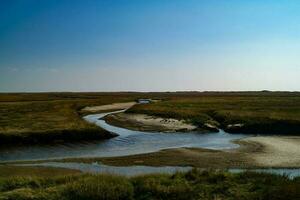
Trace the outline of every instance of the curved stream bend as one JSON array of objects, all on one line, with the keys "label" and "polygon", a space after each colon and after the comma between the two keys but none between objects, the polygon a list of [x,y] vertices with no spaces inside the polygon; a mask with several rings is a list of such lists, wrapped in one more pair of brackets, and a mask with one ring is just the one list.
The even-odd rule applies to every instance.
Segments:
[{"label": "curved stream bend", "polygon": [[195,147],[213,149],[226,149],[239,147],[230,141],[245,137],[249,137],[249,135],[239,134],[228,134],[221,130],[219,133],[209,133],[203,134],[195,132],[181,133],[180,132],[172,133],[149,132],[135,131],[117,127],[107,124],[102,118],[106,115],[125,111],[124,110],[99,114],[94,114],[85,116],[84,119],[91,123],[93,123],[108,131],[118,134],[119,136],[109,139],[100,141],[62,144],[56,145],[28,146],[7,148],[0,151],[0,161],[32,160],[77,157],[104,157],[121,156],[154,152],[168,148]]},{"label": "curved stream bend", "polygon": [[[231,142],[232,140],[250,136],[242,134],[229,134],[222,131],[215,133],[209,133],[203,134],[195,132],[189,133],[150,133],[138,131],[133,131],[113,126],[106,123],[102,118],[106,115],[125,111],[125,110],[100,114],[96,114],[85,116],[84,119],[91,123],[94,123],[106,130],[118,134],[119,136],[107,140],[94,142],[74,143],[62,145],[54,145],[27,147],[20,147],[8,149],[0,152],[0,161],[25,160],[62,158],[69,157],[93,157],[120,156],[153,152],[168,148],[191,147],[197,147],[213,149],[225,149],[238,147],[238,145]],[[100,173],[106,172],[111,173],[131,176],[140,174],[161,172],[166,173],[172,173],[176,171],[186,171],[192,169],[189,167],[171,167],[167,166],[163,167],[134,166],[122,167],[107,166],[100,163],[94,163],[90,164],[76,163],[44,162],[46,163],[23,165],[26,166],[36,166],[59,167],[79,170],[83,172]],[[278,174],[287,174],[291,178],[296,177],[300,175],[300,169],[258,169],[254,171]],[[233,169],[229,171],[237,173],[243,170]]]}]

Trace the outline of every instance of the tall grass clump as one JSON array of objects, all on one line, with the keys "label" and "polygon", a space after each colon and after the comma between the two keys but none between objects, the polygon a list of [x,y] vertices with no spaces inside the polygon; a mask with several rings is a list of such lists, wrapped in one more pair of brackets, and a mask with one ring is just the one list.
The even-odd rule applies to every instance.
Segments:
[{"label": "tall grass clump", "polygon": [[172,176],[160,174],[155,175],[147,175],[134,178],[132,180],[135,190],[135,195],[136,199],[170,199],[174,200],[179,199],[177,200],[184,199],[193,199],[194,195],[193,191],[193,187],[184,177],[179,174],[176,174]]},{"label": "tall grass clump", "polygon": [[105,200],[128,200],[133,199],[133,187],[129,180],[123,177],[118,176],[106,175],[95,175],[91,176],[85,177],[83,179],[67,184],[62,194],[62,195],[68,199],[79,200],[100,200],[98,199]]}]

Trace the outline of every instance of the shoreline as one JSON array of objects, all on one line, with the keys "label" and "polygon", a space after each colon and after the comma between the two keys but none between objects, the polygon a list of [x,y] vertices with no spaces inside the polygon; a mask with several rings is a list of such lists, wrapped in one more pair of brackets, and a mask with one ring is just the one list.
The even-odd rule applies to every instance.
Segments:
[{"label": "shoreline", "polygon": [[[62,161],[66,162],[70,161],[91,162],[99,161],[106,165],[119,166],[144,165],[147,166],[188,166],[202,168],[214,168],[218,169],[235,168],[283,168],[300,168],[300,137],[295,136],[293,137],[267,136],[263,137],[251,137],[234,141],[234,142],[242,146],[236,149],[220,150],[215,150],[200,148],[185,148],[167,149],[156,152],[150,153],[116,157],[72,159],[65,159]],[[286,142],[288,146],[284,152],[280,150],[282,146],[282,142]],[[290,155],[290,152],[296,152],[296,155]],[[271,140],[273,144],[271,144],[266,140]],[[272,162],[274,158],[277,162]],[[294,142],[294,145],[288,145]],[[270,158],[269,160],[265,158]]]},{"label": "shoreline", "polygon": [[[200,148],[184,148],[166,149],[156,152],[126,156],[108,157],[74,158],[56,159],[32,161],[3,162],[4,165],[17,164],[40,163],[52,161],[57,162],[66,162],[89,163],[101,162],[103,164],[113,166],[152,166],[156,167],[165,166],[186,166],[211,169],[224,169],[235,168],[246,169],[279,168],[300,169],[300,151],[298,151],[300,147],[300,137],[295,136],[291,137],[267,136],[261,136],[241,139],[233,142],[240,144],[240,147],[235,149],[221,150],[215,150]],[[283,151],[280,150],[282,146],[283,142],[287,144],[294,144],[289,146]],[[290,152],[295,152],[295,155],[290,156]],[[273,161],[275,157],[276,162]],[[269,139],[272,142],[268,142]],[[265,158],[270,158],[269,160]]]},{"label": "shoreline", "polygon": [[[60,144],[72,142],[77,142],[99,140],[103,140],[112,138],[117,136],[116,134],[109,132],[98,126],[90,123],[86,121],[82,118],[82,115],[94,114],[98,113],[118,110],[127,109],[137,103],[130,101],[132,102],[116,103],[108,104],[97,106],[89,106],[85,107],[81,110],[73,109],[76,114],[76,120],[78,120],[77,125],[79,122],[83,126],[74,125],[74,127],[60,128],[45,130],[27,130],[11,131],[3,134],[2,132],[0,135],[0,148],[4,148],[9,147],[16,145],[26,146],[30,145],[51,144]],[[0,130],[1,133],[1,127]]]},{"label": "shoreline", "polygon": [[[101,162],[106,165],[121,166],[141,165],[152,166],[189,166],[203,168],[266,168],[270,167],[285,168],[300,168],[300,136],[260,136],[258,137],[250,137],[236,141],[234,142],[241,145],[239,148],[226,150],[213,150],[201,148],[186,148],[166,149],[156,152],[134,155],[113,157],[83,158],[50,159],[46,161],[55,161],[72,162],[76,161],[83,162]],[[169,120],[162,118],[154,117],[146,115],[134,114],[134,116],[138,116],[141,118],[132,118],[132,121],[136,120],[140,123],[139,126],[146,122],[147,126],[153,129],[153,120],[157,125],[161,124],[162,120],[167,124],[164,128],[169,128],[171,127],[174,132],[174,123],[177,127],[177,130],[184,131],[182,127],[188,127],[192,129],[196,127],[186,123],[175,119]],[[121,103],[98,106],[93,112],[97,112],[114,109],[116,105],[120,108],[126,109],[131,107],[134,102]],[[120,116],[127,119],[129,115],[133,116],[133,114],[121,113],[108,116]],[[122,124],[126,124],[127,120]],[[38,162],[44,162],[42,161],[35,161]],[[90,107],[91,109],[95,107]],[[188,128],[184,130],[189,130]]]},{"label": "shoreline", "polygon": [[[231,124],[227,126],[217,126],[215,122],[206,123],[200,126],[196,124],[191,123],[192,119],[186,120],[169,117],[162,117],[155,114],[151,115],[141,113],[123,112],[122,113],[110,114],[104,117],[105,122],[111,125],[118,127],[136,131],[153,132],[163,132],[167,133],[178,132],[189,132],[196,131],[200,133],[208,133],[217,132],[221,129],[228,133],[233,134],[248,134],[250,135],[254,133],[257,134],[268,135],[291,136],[299,136],[296,134],[289,134],[285,132],[282,133],[273,131],[278,134],[271,134],[269,129],[264,131],[264,125],[261,125],[260,128],[254,128],[250,126],[243,124]],[[271,127],[270,123],[265,125],[266,126]],[[125,108],[130,110],[132,106],[128,107]],[[290,127],[287,124],[286,127]]]},{"label": "shoreline", "polygon": [[109,139],[118,136],[101,128],[91,124],[88,124],[86,128],[78,129],[67,129],[47,131],[41,132],[43,131],[37,131],[25,132],[18,134],[8,134],[0,135],[0,148],[10,147],[16,145],[26,146],[30,145],[51,144],[56,144],[74,142],[86,141],[101,140]]}]

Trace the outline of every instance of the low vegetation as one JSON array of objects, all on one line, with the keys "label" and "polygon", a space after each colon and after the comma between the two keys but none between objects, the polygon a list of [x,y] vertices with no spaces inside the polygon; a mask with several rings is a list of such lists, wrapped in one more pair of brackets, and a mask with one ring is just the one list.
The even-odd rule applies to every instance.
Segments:
[{"label": "low vegetation", "polygon": [[61,168],[41,167],[37,166],[24,166],[4,165],[0,165],[0,179],[6,178],[21,177],[30,177],[34,176],[35,177],[45,177],[62,176],[78,174],[82,173],[78,170],[69,169]]},{"label": "low vegetation", "polygon": [[81,109],[86,106],[109,104],[115,102],[131,101],[135,99],[135,95],[128,95],[120,93],[111,94],[101,93],[46,93],[28,94],[0,94],[0,145],[20,143],[24,144],[57,142],[102,139],[114,136],[101,128],[87,122],[82,119]]},{"label": "low vegetation", "polygon": [[77,175],[61,176],[49,178],[35,177],[22,177],[0,178],[0,200],[25,200],[30,199],[41,200],[45,199],[49,200],[54,199],[69,200],[125,200],[170,199],[175,200],[209,199],[213,200],[218,199],[222,200],[229,199],[265,200],[270,199],[274,200],[297,199],[300,195],[299,186],[300,188],[300,179],[296,178],[292,180],[285,176],[248,172],[236,174],[218,171],[202,171],[195,169],[185,173],[176,173],[171,175],[163,174],[158,174],[146,175],[129,178],[120,176],[103,174],[97,175],[87,175],[89,174]]},{"label": "low vegetation", "polygon": [[213,127],[224,129],[229,132],[254,133],[260,133],[283,134],[300,135],[300,93],[266,92],[245,92],[243,93],[200,93],[197,95],[189,95],[173,96],[164,101],[148,104],[141,104],[133,107],[126,112],[131,113],[139,113],[152,115],[169,118],[183,119],[189,121],[203,129],[210,129]]},{"label": "low vegetation", "polygon": [[137,105],[127,111],[133,113],[141,113],[171,118],[184,119],[191,122],[202,129],[215,127],[224,129],[230,132],[300,134],[300,93],[278,92],[202,92],[150,93],[136,93],[129,92],[125,93],[18,93],[0,94],[0,145],[14,144],[17,143],[24,144],[87,140],[101,139],[112,137],[113,135],[100,128],[86,122],[81,118],[84,113],[80,110],[87,106],[96,106],[120,102],[126,102],[135,100],[139,98],[151,98],[164,100],[149,104]]}]

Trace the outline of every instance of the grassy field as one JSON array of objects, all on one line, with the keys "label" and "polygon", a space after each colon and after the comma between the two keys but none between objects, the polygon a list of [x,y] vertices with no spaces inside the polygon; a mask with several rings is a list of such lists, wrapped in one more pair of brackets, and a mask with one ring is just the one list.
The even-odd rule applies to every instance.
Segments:
[{"label": "grassy field", "polygon": [[[147,93],[141,93],[125,92],[123,93],[32,93],[0,94],[0,145],[20,143],[24,144],[87,140],[88,139],[101,139],[114,136],[113,135],[94,125],[89,124],[82,119],[83,114],[80,110],[86,106],[92,106],[108,104],[116,102],[124,102],[131,101],[141,98],[153,98],[162,99],[163,101],[149,104],[137,105],[128,111],[132,113],[141,113],[187,120],[192,122],[200,128],[207,128],[207,123],[231,132],[300,134],[300,93],[276,92],[205,92]],[[241,124],[244,126],[236,126],[236,124]]]},{"label": "grassy field", "polygon": [[136,98],[136,94],[108,93],[44,93],[28,94],[0,94],[0,144],[29,143],[43,143],[65,141],[71,141],[99,139],[112,137],[113,135],[94,125],[85,122],[82,118],[82,113],[80,111],[83,107],[88,106],[108,104],[115,102],[120,102],[131,101]]},{"label": "grassy field", "polygon": [[201,171],[195,169],[186,173],[176,173],[171,175],[163,174],[156,174],[140,176],[129,178],[113,175],[92,175],[86,174],[78,175],[58,176],[49,178],[37,177],[20,177],[0,178],[0,199],[3,200],[45,200],[57,199],[64,200],[121,200],[127,200],[134,199],[138,200],[157,199],[183,200],[202,199],[213,200],[217,199],[221,200],[238,199],[257,200],[255,199],[266,200],[286,200],[284,199],[297,200],[300,194],[299,188],[300,184],[300,179],[298,178],[291,180],[284,176],[247,172],[235,174],[219,171]]},{"label": "grassy field", "polygon": [[136,105],[127,111],[129,113],[140,113],[170,118],[184,119],[194,124],[203,129],[213,126],[224,129],[229,132],[256,133],[285,134],[300,135],[300,93],[276,92],[252,92],[234,93],[230,93],[190,93],[190,95],[178,94],[178,96],[170,96],[164,101],[148,104]]}]

